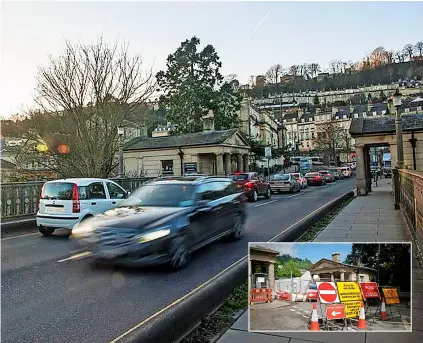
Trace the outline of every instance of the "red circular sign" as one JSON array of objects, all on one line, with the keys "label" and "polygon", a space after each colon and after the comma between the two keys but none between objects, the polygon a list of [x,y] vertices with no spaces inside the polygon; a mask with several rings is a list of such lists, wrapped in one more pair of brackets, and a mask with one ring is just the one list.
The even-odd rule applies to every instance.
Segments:
[{"label": "red circular sign", "polygon": [[322,302],[331,303],[335,302],[338,298],[336,289],[332,284],[328,283],[321,283],[318,287],[318,289],[319,295],[322,301]]}]

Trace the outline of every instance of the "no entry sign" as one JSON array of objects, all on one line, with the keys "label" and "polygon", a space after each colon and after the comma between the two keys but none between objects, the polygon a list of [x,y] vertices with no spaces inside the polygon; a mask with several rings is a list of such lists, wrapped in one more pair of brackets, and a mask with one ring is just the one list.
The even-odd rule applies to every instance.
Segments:
[{"label": "no entry sign", "polygon": [[326,306],[326,316],[328,320],[332,320],[343,319],[345,318],[345,309],[344,304],[329,304],[327,305]]},{"label": "no entry sign", "polygon": [[317,288],[321,304],[322,303],[340,303],[335,283],[331,282],[318,282],[317,284]]},{"label": "no entry sign", "polygon": [[361,291],[357,282],[337,282],[337,286],[340,299],[342,303],[349,301],[361,301],[362,299]]},{"label": "no entry sign", "polygon": [[363,299],[365,300],[369,299],[374,298],[380,299],[380,295],[377,284],[376,282],[370,282],[366,283],[360,283],[361,293],[362,291]]}]

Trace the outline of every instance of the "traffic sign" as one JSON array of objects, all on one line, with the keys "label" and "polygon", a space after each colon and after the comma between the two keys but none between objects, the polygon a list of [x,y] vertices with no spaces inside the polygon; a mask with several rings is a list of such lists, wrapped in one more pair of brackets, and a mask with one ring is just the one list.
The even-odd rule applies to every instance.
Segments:
[{"label": "traffic sign", "polygon": [[360,313],[361,305],[362,305],[362,301],[350,301],[344,303],[345,307],[345,317],[348,318],[354,318],[359,317]]},{"label": "traffic sign", "polygon": [[383,292],[385,298],[385,302],[387,305],[394,304],[399,304],[400,302],[398,294],[396,288],[382,288],[382,292]]},{"label": "traffic sign", "polygon": [[317,287],[320,300],[321,303],[340,303],[335,283],[331,282],[317,282]]},{"label": "traffic sign", "polygon": [[268,147],[263,148],[265,149],[265,157],[267,158],[271,158],[272,156],[272,149],[270,146]]},{"label": "traffic sign", "polygon": [[307,289],[306,298],[308,300],[313,300],[313,299],[317,300],[319,298],[318,293],[318,291],[317,290],[309,289],[308,291]]},{"label": "traffic sign", "polygon": [[337,282],[337,285],[339,297],[342,303],[349,301],[362,301],[362,296],[360,288],[357,282]]},{"label": "traffic sign", "polygon": [[329,304],[327,305],[326,306],[326,318],[329,320],[345,319],[345,308],[344,304]]},{"label": "traffic sign", "polygon": [[360,283],[360,286],[363,298],[365,300],[372,298],[375,298],[380,299],[380,295],[377,284],[376,282],[368,282],[366,283]]}]

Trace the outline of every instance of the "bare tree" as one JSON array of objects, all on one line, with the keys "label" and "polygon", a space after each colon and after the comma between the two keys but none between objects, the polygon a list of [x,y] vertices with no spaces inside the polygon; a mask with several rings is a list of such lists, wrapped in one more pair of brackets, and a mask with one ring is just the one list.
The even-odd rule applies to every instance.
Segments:
[{"label": "bare tree", "polygon": [[406,55],[409,59],[411,61],[413,56],[414,50],[414,46],[411,44],[406,44],[404,47],[403,51],[404,55]]},{"label": "bare tree", "polygon": [[288,70],[289,70],[289,73],[295,77],[296,76],[298,76],[299,72],[299,70],[300,66],[298,65],[294,65],[290,66]]},{"label": "bare tree", "polygon": [[390,50],[389,50],[385,52],[386,58],[387,65],[388,64],[392,64],[394,60],[394,51]]},{"label": "bare tree", "polygon": [[345,136],[345,130],[342,125],[335,121],[332,120],[327,122],[320,124],[316,127],[315,145],[315,149],[321,152],[324,156],[330,160],[336,160],[336,155],[340,152],[345,150],[345,145],[346,141]]},{"label": "bare tree", "polygon": [[420,41],[415,44],[415,48],[416,52],[418,52],[419,53],[419,57],[422,57],[423,55],[423,41]]},{"label": "bare tree", "polygon": [[403,51],[396,51],[394,54],[394,59],[399,63],[405,62],[404,61],[404,56],[405,58]]},{"label": "bare tree", "polygon": [[385,48],[381,46],[379,46],[373,50],[369,57],[370,57],[370,61],[371,67],[377,67],[386,64],[387,60],[387,57]]},{"label": "bare tree", "polygon": [[129,56],[127,44],[120,45],[116,43],[110,46],[101,39],[96,44],[73,44],[67,42],[63,53],[57,57],[50,57],[49,65],[39,67],[37,79],[36,100],[42,111],[29,113],[33,124],[32,138],[48,146],[46,159],[55,161],[49,167],[65,177],[75,176],[88,177],[108,177],[116,165],[115,157],[118,146],[117,128],[128,116],[133,115],[155,90],[155,79],[151,69],[144,71],[141,56]]},{"label": "bare tree", "polygon": [[313,63],[309,64],[309,71],[312,77],[318,76],[317,75],[320,71],[320,65],[317,63]]},{"label": "bare tree", "polygon": [[334,74],[337,74],[342,73],[344,64],[343,63],[342,61],[336,60],[331,60],[329,64],[331,72]]},{"label": "bare tree", "polygon": [[270,66],[265,75],[266,79],[269,83],[273,83],[273,84],[281,82],[280,81],[280,77],[282,76],[283,72],[283,68],[281,64],[277,64]]}]

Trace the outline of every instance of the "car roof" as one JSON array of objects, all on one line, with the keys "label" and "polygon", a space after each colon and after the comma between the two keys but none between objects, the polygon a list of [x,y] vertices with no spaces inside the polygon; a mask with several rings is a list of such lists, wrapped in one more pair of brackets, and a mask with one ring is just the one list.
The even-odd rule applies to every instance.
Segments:
[{"label": "car roof", "polygon": [[149,184],[153,183],[158,184],[199,184],[212,180],[213,181],[228,181],[232,182],[234,181],[230,178],[221,176],[181,176],[177,177],[160,177],[156,179],[149,183]]},{"label": "car roof", "polygon": [[88,185],[89,184],[95,182],[101,182],[106,181],[110,182],[110,181],[114,182],[114,181],[109,179],[95,178],[69,178],[67,179],[61,179],[48,181],[45,183],[74,183],[80,186]]}]

